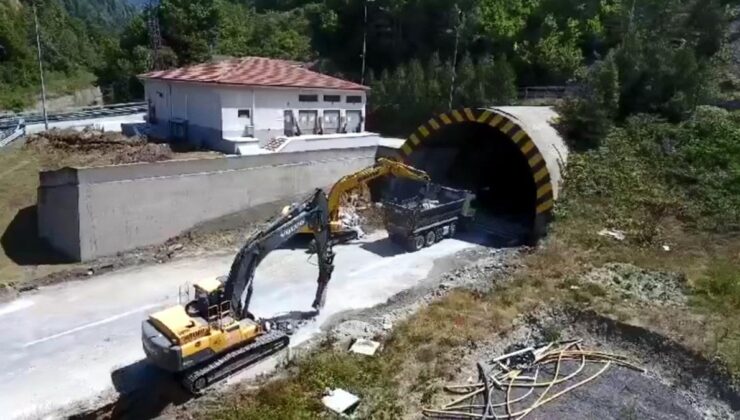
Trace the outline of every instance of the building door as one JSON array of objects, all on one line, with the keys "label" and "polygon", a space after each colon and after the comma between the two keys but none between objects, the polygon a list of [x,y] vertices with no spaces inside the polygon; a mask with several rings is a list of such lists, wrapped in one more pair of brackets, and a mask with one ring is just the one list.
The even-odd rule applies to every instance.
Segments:
[{"label": "building door", "polygon": [[357,133],[362,132],[362,115],[361,111],[346,111],[347,119],[347,131],[351,133]]},{"label": "building door", "polygon": [[241,128],[242,126],[242,131],[241,136],[252,137],[254,132],[253,128],[252,117],[252,109],[238,109],[237,111],[238,123]]},{"label": "building door", "polygon": [[324,133],[326,134],[339,133],[340,115],[340,110],[325,110],[323,113],[323,123]]},{"label": "building door", "polygon": [[318,112],[315,110],[299,110],[299,116],[298,125],[300,129],[302,134],[315,134],[317,127],[317,118]]},{"label": "building door", "polygon": [[293,110],[285,110],[283,120],[284,118],[284,136],[291,137],[295,135],[295,124],[293,116]]}]

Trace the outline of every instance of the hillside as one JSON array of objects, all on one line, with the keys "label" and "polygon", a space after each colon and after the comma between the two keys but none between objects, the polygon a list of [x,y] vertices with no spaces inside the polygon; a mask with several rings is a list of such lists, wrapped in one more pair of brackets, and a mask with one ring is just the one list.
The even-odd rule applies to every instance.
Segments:
[{"label": "hillside", "polygon": [[[114,0],[106,0],[105,7],[98,7],[96,1],[39,0],[38,7],[41,46],[49,96],[62,95],[90,86],[95,81],[91,71],[100,62],[99,45],[112,35],[110,29],[112,22],[122,22],[126,13],[125,8],[117,8],[114,4],[123,4]],[[20,110],[34,102],[40,90],[32,10],[24,3],[13,0],[0,0],[0,110]],[[66,9],[74,6],[79,13],[95,13],[96,18],[80,19]],[[109,20],[107,24],[95,25],[87,23],[96,19]]]},{"label": "hillside", "polygon": [[131,5],[127,0],[63,0],[64,7],[68,11],[70,15],[80,19],[89,25],[110,30],[120,30],[137,13],[135,5]]}]

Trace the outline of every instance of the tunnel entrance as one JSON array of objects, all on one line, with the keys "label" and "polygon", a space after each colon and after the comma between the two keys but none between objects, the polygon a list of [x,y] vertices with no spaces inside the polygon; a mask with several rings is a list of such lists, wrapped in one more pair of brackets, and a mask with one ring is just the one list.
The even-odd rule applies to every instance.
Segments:
[{"label": "tunnel entrance", "polygon": [[[543,158],[529,135],[507,116],[491,111],[466,109],[452,112],[431,119],[412,134],[404,145],[401,154],[405,162],[428,173],[434,182],[450,187],[469,190],[477,196],[474,204],[476,215],[473,225],[479,229],[509,240],[527,241],[541,234],[539,226],[552,207],[552,192],[549,175]],[[393,189],[396,194],[405,195],[412,189],[407,181],[398,180],[393,182]]]}]

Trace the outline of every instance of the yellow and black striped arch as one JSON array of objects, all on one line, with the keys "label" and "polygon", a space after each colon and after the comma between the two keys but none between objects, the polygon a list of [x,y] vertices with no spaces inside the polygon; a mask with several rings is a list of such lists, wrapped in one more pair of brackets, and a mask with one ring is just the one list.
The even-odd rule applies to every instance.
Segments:
[{"label": "yellow and black striped arch", "polygon": [[536,196],[536,215],[543,215],[551,212],[554,204],[553,188],[550,175],[543,157],[534,142],[523,128],[510,117],[494,110],[465,108],[447,112],[432,118],[418,127],[408,138],[401,148],[401,157],[405,161],[436,131],[447,125],[466,123],[486,124],[498,130],[515,143],[527,160],[537,189]]}]

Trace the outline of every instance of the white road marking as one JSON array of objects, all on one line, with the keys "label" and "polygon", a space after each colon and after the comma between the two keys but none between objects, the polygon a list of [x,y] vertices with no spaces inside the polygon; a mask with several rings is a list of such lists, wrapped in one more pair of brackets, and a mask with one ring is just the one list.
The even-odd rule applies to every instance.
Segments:
[{"label": "white road marking", "polygon": [[32,301],[27,299],[21,299],[12,302],[0,308],[0,316],[6,315],[11,313],[31,307],[36,303]]},{"label": "white road marking", "polygon": [[157,307],[161,306],[161,303],[148,305],[116,315],[97,321],[79,326],[72,329],[26,343],[22,346],[25,348],[44,342],[55,339],[87,329],[115,321],[122,318]]}]

